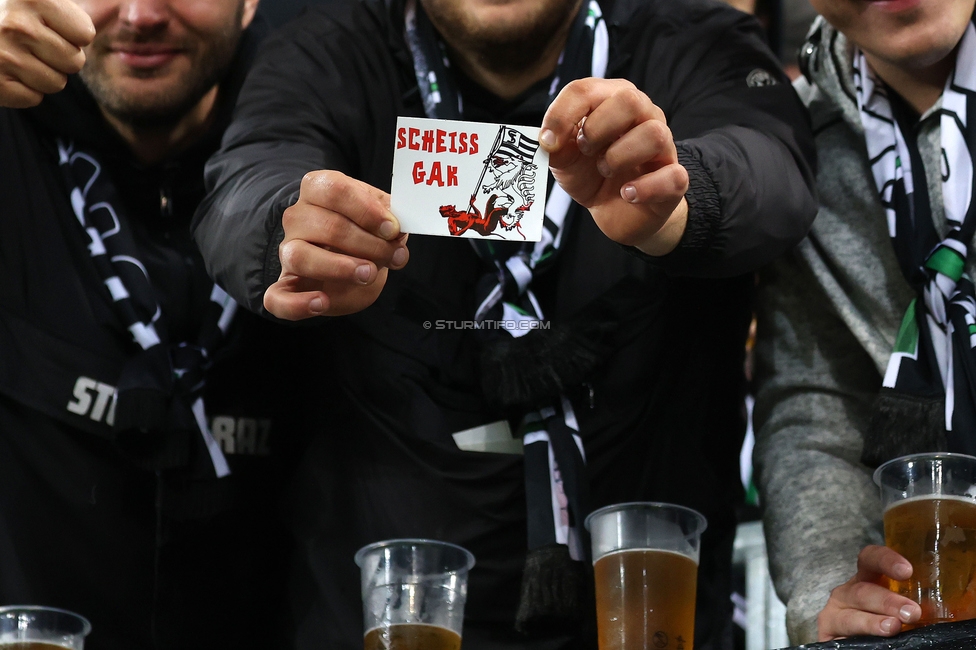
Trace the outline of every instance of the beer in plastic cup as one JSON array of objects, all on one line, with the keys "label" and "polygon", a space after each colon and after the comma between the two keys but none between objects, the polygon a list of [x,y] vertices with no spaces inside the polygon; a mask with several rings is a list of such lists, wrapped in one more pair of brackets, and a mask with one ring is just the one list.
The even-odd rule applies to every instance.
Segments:
[{"label": "beer in plastic cup", "polygon": [[594,565],[599,650],[693,650],[697,579],[701,533],[706,529],[706,520],[700,513],[685,507],[663,503],[638,502],[608,506],[591,513],[585,522],[591,536]]},{"label": "beer in plastic cup", "polygon": [[874,480],[881,490],[885,538],[885,543],[912,563],[913,575],[906,581],[890,580],[890,589],[919,603],[923,614],[915,625],[903,625],[904,629],[941,622],[976,618],[976,457],[951,453],[932,453],[906,456],[886,462],[875,471]]},{"label": "beer in plastic cup", "polygon": [[460,650],[463,614],[467,588],[467,576],[475,561],[471,553],[457,545],[426,539],[398,539],[372,543],[356,552],[355,560],[361,571],[361,578],[364,618],[364,650]]},{"label": "beer in plastic cup", "polygon": [[40,606],[0,606],[0,650],[62,650],[66,648],[74,650],[83,650],[84,637],[91,631],[91,626],[87,619],[77,614],[65,610]]}]

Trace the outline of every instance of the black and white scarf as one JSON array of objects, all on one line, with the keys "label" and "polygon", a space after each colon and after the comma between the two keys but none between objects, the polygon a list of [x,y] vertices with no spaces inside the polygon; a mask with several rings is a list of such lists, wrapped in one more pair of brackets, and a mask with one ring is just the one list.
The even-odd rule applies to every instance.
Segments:
[{"label": "black and white scarf", "polygon": [[[516,628],[528,632],[551,625],[563,626],[579,607],[579,587],[563,564],[552,560],[565,554],[551,549],[567,549],[572,560],[586,560],[590,554],[583,523],[589,510],[584,451],[571,401],[563,397],[557,403],[524,416],[521,426],[524,446],[529,549]],[[476,288],[476,322],[500,321],[507,334],[516,339],[531,331],[520,323],[544,320],[544,314],[531,288],[535,274],[554,263],[575,210],[581,209],[559,185],[550,180],[541,242],[523,245],[513,255],[510,248],[496,247],[489,241],[468,239],[480,258],[495,271],[484,276]],[[408,1],[405,16],[407,42],[412,52],[416,76],[428,118],[464,119],[463,100],[454,82],[443,43],[417,1]],[[609,33],[599,5],[595,0],[584,2],[572,27],[549,90],[549,103],[572,80],[585,77],[605,77],[609,56]]]},{"label": "black and white scarf", "polygon": [[[853,53],[856,93],[873,175],[885,209],[890,236],[903,274],[917,292],[904,317],[886,371],[873,424],[878,438],[913,435],[921,446],[945,446],[956,451],[976,454],[976,297],[972,280],[964,269],[976,228],[974,157],[976,153],[976,28],[970,22],[958,49],[955,68],[948,78],[941,100],[942,194],[949,234],[940,239],[933,223],[925,173],[914,134],[902,132],[911,122],[902,102],[889,97],[890,91],[870,68],[862,51]],[[887,455],[916,450],[907,441],[896,441]],[[866,461],[876,463],[886,459],[866,449]],[[917,406],[928,400],[936,408]],[[928,415],[919,413],[927,408],[932,412]]]},{"label": "black and white scarf", "polygon": [[162,438],[153,444],[136,444],[141,449],[154,448],[153,458],[142,459],[157,470],[186,463],[192,441],[172,439],[196,428],[217,478],[230,474],[228,463],[208,426],[202,395],[212,354],[233,320],[237,305],[220,287],[214,284],[198,339],[192,342],[170,342],[161,309],[158,304],[146,268],[136,254],[137,248],[128,224],[128,220],[114,186],[93,154],[61,140],[57,142],[60,168],[69,189],[72,208],[83,233],[79,240],[86,248],[98,274],[110,294],[114,311],[142,351],[124,365],[107,416],[107,422],[119,433]]}]

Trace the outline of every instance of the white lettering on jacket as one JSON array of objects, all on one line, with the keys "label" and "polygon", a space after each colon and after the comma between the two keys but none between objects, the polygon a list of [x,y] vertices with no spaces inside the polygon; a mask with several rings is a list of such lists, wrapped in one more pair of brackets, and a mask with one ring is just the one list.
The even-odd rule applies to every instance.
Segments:
[{"label": "white lettering on jacket", "polygon": [[109,426],[114,424],[116,397],[115,387],[103,383],[87,377],[81,376],[76,381],[73,391],[73,398],[67,405],[67,411],[82,416],[87,416],[98,423],[104,421]]},{"label": "white lettering on jacket", "polygon": [[[214,416],[211,421],[211,431],[225,454],[264,456],[270,455],[270,439],[273,420],[265,418]],[[66,408],[70,412],[110,426],[114,424],[115,409],[117,396],[115,387],[84,376],[77,379],[72,393],[73,397],[68,403]]]},{"label": "white lettering on jacket", "polygon": [[215,416],[212,420],[211,429],[214,437],[220,445],[225,454],[264,456],[270,455],[271,451],[269,443],[272,426],[272,420],[243,417],[221,416]]}]

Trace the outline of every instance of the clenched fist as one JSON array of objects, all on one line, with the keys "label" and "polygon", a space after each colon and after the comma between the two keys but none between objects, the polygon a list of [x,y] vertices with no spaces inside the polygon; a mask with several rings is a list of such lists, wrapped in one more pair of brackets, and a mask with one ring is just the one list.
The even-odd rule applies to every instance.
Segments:
[{"label": "clenched fist", "polygon": [[402,268],[410,258],[406,244],[407,234],[400,234],[399,223],[389,210],[389,194],[339,172],[326,170],[307,173],[302,182],[299,201],[283,213],[282,221],[285,237],[278,250],[282,269],[279,280],[270,286],[264,296],[264,307],[278,318],[298,320],[316,316],[339,316],[357,312],[371,305],[384,288],[389,270]]},{"label": "clenched fist", "polygon": [[548,109],[543,121],[539,142],[550,152],[550,168],[555,179],[574,200],[588,209],[599,227],[609,238],[622,244],[636,247],[650,255],[665,255],[676,247],[685,229],[688,207],[684,196],[689,184],[687,171],[678,162],[676,147],[664,113],[649,97],[627,80],[589,78],[573,81],[562,90]]},{"label": "clenched fist", "polygon": [[82,48],[92,42],[96,32],[91,18],[71,0],[0,0],[0,106],[22,108],[38,105],[45,94],[57,93],[65,87],[68,75],[79,72],[85,63],[85,55]]}]

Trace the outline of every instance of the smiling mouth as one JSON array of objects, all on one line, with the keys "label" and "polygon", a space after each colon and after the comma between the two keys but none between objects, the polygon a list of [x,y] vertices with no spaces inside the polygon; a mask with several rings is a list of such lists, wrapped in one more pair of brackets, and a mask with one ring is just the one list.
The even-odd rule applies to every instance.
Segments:
[{"label": "smiling mouth", "polygon": [[157,46],[124,45],[110,48],[108,53],[117,57],[123,63],[133,68],[146,69],[156,68],[165,65],[182,54],[184,50],[175,47]]},{"label": "smiling mouth", "polygon": [[866,0],[869,4],[884,12],[895,13],[915,8],[921,3],[921,0]]}]

